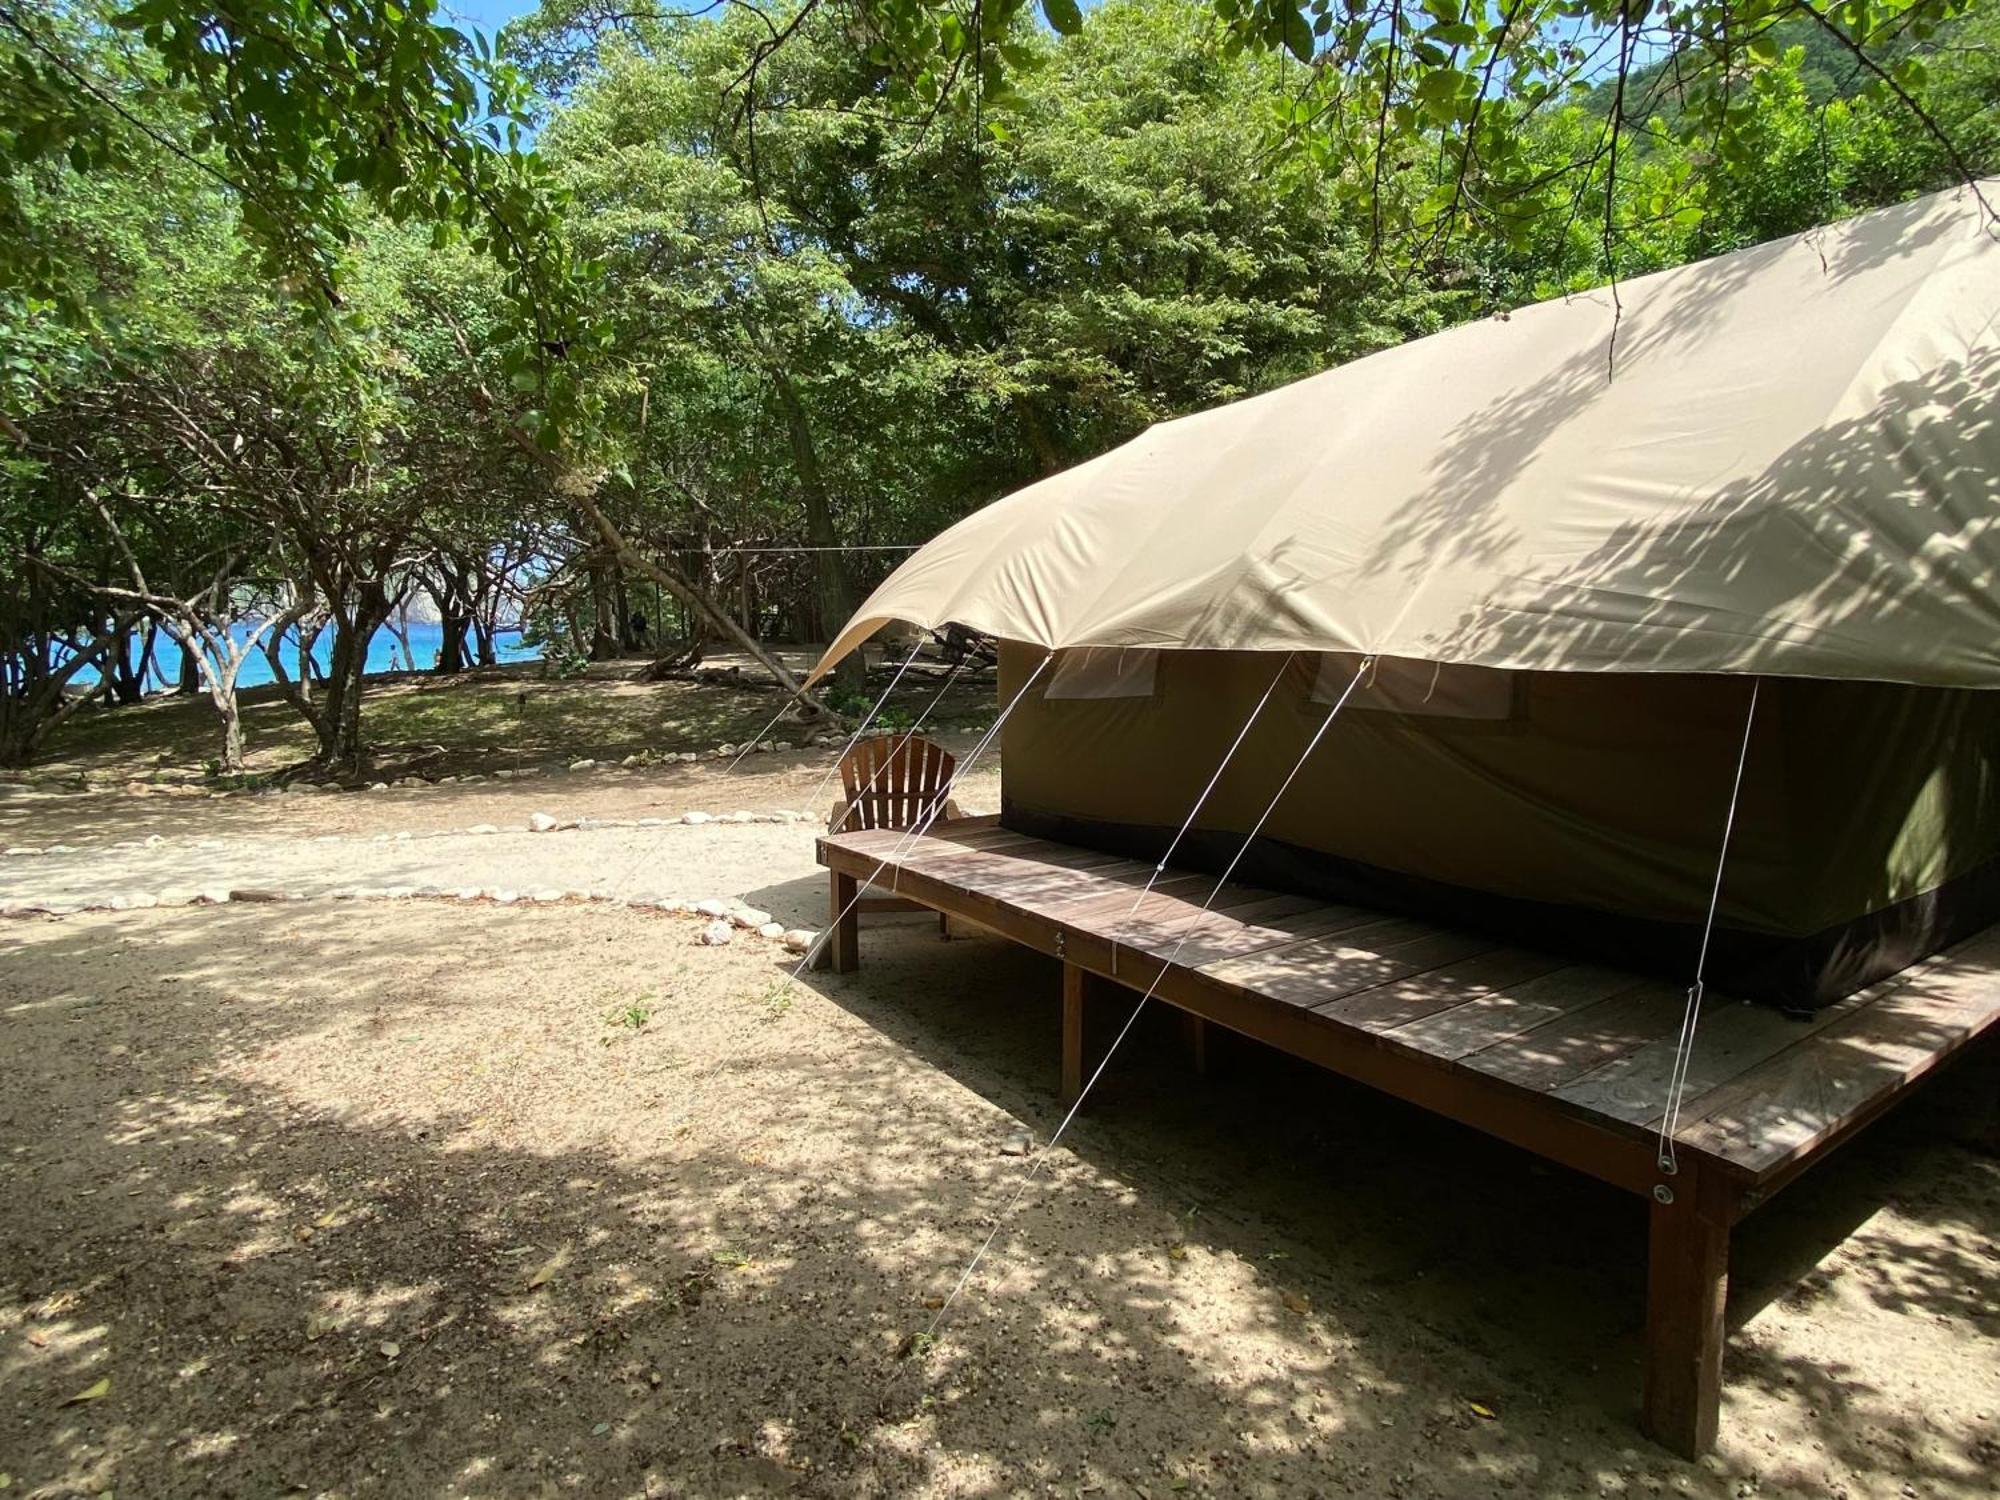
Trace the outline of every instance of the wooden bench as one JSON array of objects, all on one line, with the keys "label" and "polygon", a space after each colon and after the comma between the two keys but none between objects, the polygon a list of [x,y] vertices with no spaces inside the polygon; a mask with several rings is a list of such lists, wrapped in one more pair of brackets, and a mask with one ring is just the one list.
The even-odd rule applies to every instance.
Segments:
[{"label": "wooden bench", "polygon": [[968,920],[1063,960],[1063,1090],[1073,1100],[1084,1076],[1082,1015],[1092,987],[1108,982],[1141,992],[1158,977],[1155,997],[1186,1012],[1196,1030],[1215,1022],[1649,1199],[1651,1218],[1643,1425],[1663,1445],[1690,1458],[1712,1447],[1718,1419],[1729,1231],[1746,1213],[1899,1100],[1914,1083],[2000,1020],[2000,928],[1990,930],[1807,1019],[1710,996],[1691,1057],[1670,1174],[1657,1148],[1685,999],[1680,986],[1505,945],[1417,920],[1232,884],[1203,916],[1213,877],[1170,872],[1136,905],[1151,868],[1128,859],[1013,833],[984,817],[939,825],[923,836],[863,829],[822,838],[818,859],[830,869],[831,967],[845,973],[859,963],[852,899],[861,883],[887,884],[898,896]]}]

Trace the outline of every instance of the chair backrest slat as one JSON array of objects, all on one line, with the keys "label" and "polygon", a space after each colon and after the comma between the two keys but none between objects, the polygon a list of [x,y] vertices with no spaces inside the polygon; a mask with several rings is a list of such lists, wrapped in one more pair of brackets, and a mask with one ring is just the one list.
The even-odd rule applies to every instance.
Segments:
[{"label": "chair backrest slat", "polygon": [[872,829],[908,829],[924,819],[950,782],[956,758],[935,742],[913,736],[886,734],[861,740],[844,756],[838,769],[845,795],[846,813],[838,832]]}]

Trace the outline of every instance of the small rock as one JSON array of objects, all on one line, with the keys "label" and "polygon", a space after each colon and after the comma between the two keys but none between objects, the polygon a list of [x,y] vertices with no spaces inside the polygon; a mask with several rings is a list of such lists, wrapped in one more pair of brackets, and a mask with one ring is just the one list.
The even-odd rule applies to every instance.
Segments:
[{"label": "small rock", "polygon": [[1027,1156],[1033,1148],[1033,1137],[1027,1130],[1021,1129],[1010,1133],[1000,1144],[1000,1154],[1011,1156]]},{"label": "small rock", "polygon": [[738,810],[731,813],[723,820],[731,824],[746,824],[756,821],[755,815],[747,810]]},{"label": "small rock", "polygon": [[596,768],[598,763],[593,759],[583,758],[570,763],[568,769],[572,772],[582,772]]},{"label": "small rock", "polygon": [[279,890],[263,888],[238,888],[227,891],[227,899],[232,902],[243,903],[273,903],[282,902],[288,899],[285,893]]},{"label": "small rock", "polygon": [[544,833],[557,830],[565,826],[562,821],[547,813],[538,811],[532,814],[528,821],[528,830],[539,833]]},{"label": "small rock", "polygon": [[769,743],[760,741],[751,746],[753,753],[760,754],[764,754],[769,753],[772,747]]},{"label": "small rock", "polygon": [[721,946],[729,944],[733,938],[733,930],[727,921],[717,920],[709,923],[697,937],[698,943],[707,946]]},{"label": "small rock", "polygon": [[683,814],[680,820],[683,824],[693,826],[704,824],[712,821],[711,815],[698,811],[690,811]]},{"label": "small rock", "polygon": [[716,747],[713,754],[718,757],[727,757],[736,754],[736,747],[730,743],[724,743]]},{"label": "small rock", "polygon": [[537,903],[557,903],[566,899],[568,893],[558,888],[541,888],[528,893],[527,899]]},{"label": "small rock", "polygon": [[749,930],[759,929],[773,921],[769,913],[753,908],[741,907],[731,910],[728,914],[729,918],[736,926]]},{"label": "small rock", "polygon": [[790,952],[802,954],[809,950],[816,937],[816,933],[808,929],[793,929],[782,933],[784,946]]},{"label": "small rock", "polygon": [[379,781],[368,784],[367,790],[371,792],[384,792],[390,789],[388,783]]},{"label": "small rock", "polygon": [[509,888],[489,888],[484,893],[487,898],[498,904],[513,904],[519,900],[519,894],[516,890]]},{"label": "small rock", "polygon": [[715,898],[696,901],[694,909],[697,914],[713,918],[726,918],[730,909],[729,903]]},{"label": "small rock", "polygon": [[767,939],[778,939],[784,937],[785,931],[782,923],[772,921],[760,925],[757,930],[760,936]]},{"label": "small rock", "polygon": [[623,768],[630,768],[643,767],[647,762],[643,754],[635,753],[624,757],[618,764]]},{"label": "small rock", "polygon": [[500,831],[498,827],[489,823],[469,826],[465,831],[469,835],[483,835],[498,834]]}]

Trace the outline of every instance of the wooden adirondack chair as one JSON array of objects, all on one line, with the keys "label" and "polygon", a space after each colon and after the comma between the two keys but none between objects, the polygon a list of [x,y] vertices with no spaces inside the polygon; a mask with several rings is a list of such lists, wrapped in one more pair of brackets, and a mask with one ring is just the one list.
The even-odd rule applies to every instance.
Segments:
[{"label": "wooden adirondack chair", "polygon": [[[839,769],[845,796],[832,810],[828,831],[836,833],[868,829],[906,830],[927,819],[950,784],[956,759],[939,744],[921,737],[890,733],[859,740],[842,759]],[[931,910],[922,903],[898,896],[863,894],[855,905],[856,913]],[[958,815],[955,805],[947,797],[935,820],[942,821]],[[940,931],[950,937],[949,919],[939,912]]]}]

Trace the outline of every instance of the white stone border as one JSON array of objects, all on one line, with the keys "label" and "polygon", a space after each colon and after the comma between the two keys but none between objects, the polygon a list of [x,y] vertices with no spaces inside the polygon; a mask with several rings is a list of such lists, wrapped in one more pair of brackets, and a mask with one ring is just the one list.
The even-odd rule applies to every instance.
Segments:
[{"label": "white stone border", "polygon": [[[326,843],[350,841],[379,843],[522,832],[537,833],[618,829],[655,829],[681,826],[761,824],[768,825],[824,823],[824,818],[804,811],[783,809],[761,812],[738,810],[722,814],[692,809],[674,817],[607,818],[585,815],[565,819],[541,810],[530,814],[524,825],[504,827],[488,822],[458,828],[345,834],[338,833],[289,835],[305,842]],[[144,839],[126,839],[107,844],[95,842],[82,846],[61,843],[44,846],[13,845],[0,850],[0,857],[34,857],[155,848],[171,841],[167,835],[153,834]],[[224,841],[203,836],[202,847],[221,847]],[[246,835],[246,837],[282,838],[288,835]]]},{"label": "white stone border", "polygon": [[727,944],[738,930],[781,943],[788,952],[805,953],[818,936],[812,929],[787,929],[768,913],[735,899],[650,896],[612,897],[581,889],[488,887],[421,886],[341,887],[322,892],[253,887],[182,888],[67,900],[29,900],[0,903],[0,918],[55,918],[97,912],[230,904],[285,904],[327,900],[433,900],[500,905],[595,904],[700,919],[705,925],[694,941],[711,947]]}]

